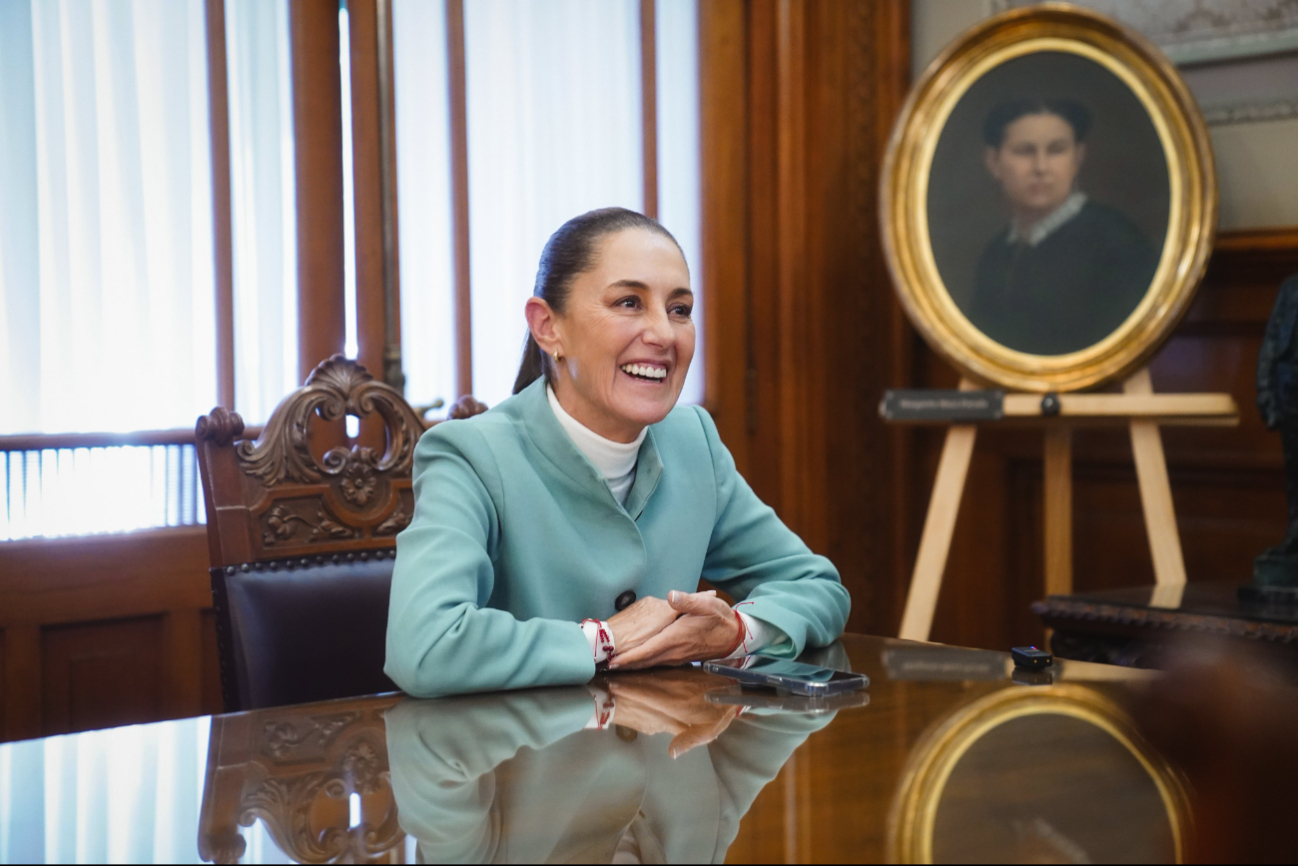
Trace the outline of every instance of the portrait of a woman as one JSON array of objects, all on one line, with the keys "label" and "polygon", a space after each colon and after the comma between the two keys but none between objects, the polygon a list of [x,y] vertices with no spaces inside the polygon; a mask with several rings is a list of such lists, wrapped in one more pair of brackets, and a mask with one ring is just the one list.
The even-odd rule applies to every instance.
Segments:
[{"label": "portrait of a woman", "polygon": [[[570,219],[548,239],[525,312],[530,334],[512,397],[482,415],[435,425],[418,442],[414,469],[415,515],[399,538],[390,602],[385,672],[406,692],[423,696],[587,682],[599,668],[635,669],[761,652],[789,657],[836,640],[845,625],[850,601],[831,562],[815,554],[762,503],[739,474],[710,417],[700,406],[676,406],[696,345],[689,269],[677,243],[657,221],[629,210],[608,207]],[[699,592],[700,578],[734,598],[733,608],[712,591]]]},{"label": "portrait of a woman", "polygon": [[981,332],[1009,348],[1030,354],[1057,355],[1081,350],[1107,337],[1134,311],[1151,284],[1159,254],[1134,221],[1118,209],[1090,198],[1076,181],[1086,157],[1092,114],[1082,102],[1068,98],[1022,99],[1003,101],[988,111],[983,128],[985,168],[997,184],[1010,212],[1010,222],[989,241],[978,260],[973,294],[965,315]]}]

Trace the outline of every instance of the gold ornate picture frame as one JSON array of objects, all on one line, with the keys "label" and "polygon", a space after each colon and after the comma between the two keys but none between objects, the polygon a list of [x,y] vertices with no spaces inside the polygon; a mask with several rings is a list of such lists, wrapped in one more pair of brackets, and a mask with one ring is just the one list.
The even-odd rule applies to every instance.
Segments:
[{"label": "gold ornate picture frame", "polygon": [[[1209,135],[1195,102],[1173,66],[1143,37],[1100,15],[1067,4],[1051,3],[1007,12],[972,28],[944,51],[915,84],[895,126],[882,172],[880,206],[885,252],[898,294],[911,320],[929,344],[968,377],[1015,390],[1037,392],[1081,390],[1131,374],[1157,350],[1188,309],[1212,249],[1217,213],[1217,189]],[[963,139],[942,138],[952,117],[970,117],[970,104],[988,99],[984,78],[1013,95],[1015,70],[1023,70],[1022,92],[1042,91],[1033,66],[1052,63],[1096,70],[1091,77],[1123,92],[1122,100],[1142,110],[1149,123],[1121,124],[1109,117],[1109,189],[1121,189],[1123,182],[1149,183],[1161,191],[1146,223],[1164,231],[1149,236],[1151,277],[1142,294],[1131,294],[1132,309],[1117,307],[1120,323],[1092,342],[1054,353],[1025,351],[995,339],[974,323],[959,267],[939,265],[933,238],[957,237],[967,250],[972,242],[958,237],[962,226],[932,225],[930,205],[947,186],[930,188],[935,173],[951,178],[951,167],[946,164],[953,140],[967,151],[966,163],[987,146],[966,134],[974,127],[965,119]],[[1138,126],[1147,129],[1145,163],[1156,168],[1134,171],[1123,159],[1121,135]],[[999,229],[998,240],[984,242],[991,220],[974,215],[969,229],[978,244],[1007,243],[1015,237],[1013,228]],[[1078,270],[1061,261],[1061,279]],[[1159,174],[1165,164],[1166,185]],[[964,271],[971,272],[966,252]]]},{"label": "gold ornate picture frame", "polygon": [[[1002,689],[975,699],[934,723],[917,741],[906,764],[890,810],[887,834],[891,863],[944,863],[939,839],[942,809],[952,808],[950,786],[959,766],[979,749],[989,749],[992,762],[1001,766],[1017,755],[1021,761],[1050,754],[1062,757],[1056,773],[1068,766],[1076,775],[1045,775],[1053,787],[1026,809],[1022,807],[1023,788],[997,789],[990,785],[978,810],[985,824],[1032,824],[1031,818],[1073,819],[1074,828],[1098,825],[1100,831],[1116,804],[1092,800],[1100,793],[1094,783],[1119,774],[1142,789],[1142,796],[1126,803],[1158,817],[1166,846],[1156,845],[1170,862],[1184,862],[1191,821],[1187,786],[1179,771],[1145,741],[1127,712],[1112,698],[1093,687],[1075,682]],[[1067,741],[1074,750],[1079,745],[1076,735],[1055,742],[1032,737],[1031,730],[1056,727],[1062,722],[1091,732],[1089,749],[1079,753],[1052,748]],[[1066,853],[1070,840],[1089,846],[1090,837],[1069,838],[1047,830],[1044,842],[1054,842],[1055,854]],[[1014,745],[1006,749],[1005,725],[1015,724]],[[1029,858],[1004,862],[1069,862],[1047,858]],[[973,840],[963,837],[958,843],[968,851]],[[970,825],[967,815],[958,825],[967,830]],[[989,739],[1000,739],[999,745],[985,746]],[[1050,845],[1035,852],[1050,854]],[[1008,857],[1010,849],[995,852]]]}]

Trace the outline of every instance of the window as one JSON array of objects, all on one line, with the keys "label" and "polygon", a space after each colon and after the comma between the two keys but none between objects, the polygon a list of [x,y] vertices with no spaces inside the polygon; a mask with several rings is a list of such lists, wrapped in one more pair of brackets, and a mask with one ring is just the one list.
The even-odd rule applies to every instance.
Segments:
[{"label": "window", "polygon": [[[550,234],[569,217],[610,204],[645,210],[646,179],[655,176],[660,218],[685,249],[699,293],[699,231],[696,0],[659,0],[651,5],[656,23],[652,40],[641,31],[643,4],[637,0],[552,0],[542,3],[482,0],[462,4],[465,129],[453,129],[450,114],[446,14],[443,4],[397,0],[394,10],[398,161],[401,242],[403,351],[411,402],[425,404],[457,397],[453,235],[456,230],[468,233],[471,306],[471,388],[475,396],[493,406],[511,392],[526,331],[521,308],[531,292],[541,249]],[[450,140],[461,133],[467,143],[467,226],[455,226]],[[702,397],[702,352],[698,353],[682,398],[696,402]],[[654,171],[646,172],[645,114],[657,120]],[[641,79],[643,50],[656,44],[654,89]],[[643,94],[657,90],[652,112],[644,112]]]},{"label": "window", "polygon": [[[172,2],[97,4],[74,8],[62,3],[14,2],[0,4],[0,236],[0,434],[163,429],[188,426],[215,402],[213,224],[205,19],[203,0]],[[200,520],[192,447],[177,443],[131,447],[55,447],[0,451],[0,538],[113,530]],[[119,507],[101,508],[110,497]]]},{"label": "window", "polygon": [[[94,4],[85,7],[21,0],[0,4],[0,202],[0,418],[0,434],[35,433],[0,453],[0,540],[201,523],[205,518],[189,430],[217,399],[214,216],[205,0]],[[298,381],[293,145],[286,0],[225,0],[230,140],[236,406],[250,424],[259,423]],[[114,437],[51,435],[144,430],[173,433],[130,437],[132,444],[114,444]]]},{"label": "window", "polygon": [[[297,195],[289,0],[224,0],[225,106],[212,103],[206,0],[143,0],[75,6],[38,0],[2,0],[0,9],[0,362],[0,540],[202,523],[205,519],[190,432],[196,417],[229,399],[248,425],[262,424],[282,397],[300,383]],[[681,243],[700,289],[696,0],[393,0],[402,339],[408,398],[419,406],[469,391],[493,406],[510,393],[526,329],[522,314],[542,245],[559,223],[584,210],[614,204],[656,213]],[[340,0],[347,349],[356,354],[358,298],[351,159],[348,7]],[[228,123],[229,213],[214,192],[213,117]],[[230,219],[231,299],[220,307],[215,231]],[[700,344],[682,399],[702,399],[701,307],[696,307]],[[458,294],[469,302],[456,307],[456,244],[466,249]],[[468,155],[458,174],[452,171],[452,141],[463,142]],[[233,334],[233,366],[218,367],[218,350]]]},{"label": "window", "polygon": [[108,3],[73,8],[65,4],[9,1],[0,8],[0,228],[0,433],[157,429],[186,426],[215,402],[213,238],[204,8],[202,0],[140,4]]}]

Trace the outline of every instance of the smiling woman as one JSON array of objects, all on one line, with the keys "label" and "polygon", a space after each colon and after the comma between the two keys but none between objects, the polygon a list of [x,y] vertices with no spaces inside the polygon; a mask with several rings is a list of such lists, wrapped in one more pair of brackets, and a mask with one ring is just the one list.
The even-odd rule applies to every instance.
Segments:
[{"label": "smiling woman", "polygon": [[610,439],[624,443],[632,441],[647,425],[661,421],[677,401],[694,353],[695,341],[690,274],[683,255],[671,234],[650,218],[623,208],[604,208],[572,219],[551,237],[543,253],[533,296],[526,304],[529,331],[515,394],[544,372],[561,405],[584,426]]},{"label": "smiling woman", "polygon": [[[575,217],[555,232],[543,250],[534,291],[525,308],[530,333],[513,396],[482,416],[439,424],[422,437],[414,460],[415,516],[399,538],[389,612],[386,673],[405,690],[418,696],[587,682],[599,666],[637,668],[764,652],[788,656],[835,640],[845,623],[850,601],[832,564],[809,550],[746,485],[707,413],[697,406],[676,406],[696,345],[689,268],[673,237],[654,220],[623,208],[606,208]],[[733,609],[712,591],[697,592],[702,577],[740,601]]]}]

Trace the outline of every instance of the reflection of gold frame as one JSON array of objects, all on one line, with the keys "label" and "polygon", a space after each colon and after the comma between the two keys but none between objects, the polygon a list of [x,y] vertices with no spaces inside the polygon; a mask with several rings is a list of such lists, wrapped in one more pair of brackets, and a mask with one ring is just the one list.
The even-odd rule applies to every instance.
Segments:
[{"label": "reflection of gold frame", "polygon": [[892,863],[933,863],[932,843],[937,813],[943,791],[954,768],[976,741],[995,727],[1023,716],[1053,714],[1075,718],[1100,727],[1133,754],[1152,779],[1165,806],[1176,849],[1176,862],[1183,862],[1189,811],[1184,785],[1169,764],[1143,741],[1126,713],[1102,693],[1081,685],[1066,684],[1050,686],[1002,689],[963,707],[931,728],[912,749],[890,814],[888,836]]},{"label": "reflection of gold frame", "polygon": [[[914,86],[892,134],[882,173],[880,208],[886,254],[898,292],[909,317],[931,346],[969,376],[1015,389],[1040,392],[1078,390],[1126,375],[1152,355],[1187,310],[1211,252],[1216,220],[1217,190],[1208,131],[1191,95],[1172,65],[1146,39],[1095,13],[1061,3],[1048,3],[1008,12],[975,27],[945,50]],[[929,174],[938,140],[952,110],[974,82],[1003,62],[1042,50],[1072,53],[1099,63],[1128,85],[1150,114],[1168,162],[1171,198],[1167,233],[1157,271],[1143,301],[1120,327],[1100,342],[1077,352],[1055,356],[1031,355],[1009,349],[979,332],[955,305],[939,274],[930,243],[927,208]]]}]

